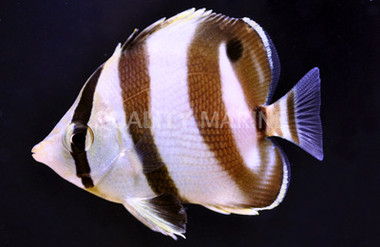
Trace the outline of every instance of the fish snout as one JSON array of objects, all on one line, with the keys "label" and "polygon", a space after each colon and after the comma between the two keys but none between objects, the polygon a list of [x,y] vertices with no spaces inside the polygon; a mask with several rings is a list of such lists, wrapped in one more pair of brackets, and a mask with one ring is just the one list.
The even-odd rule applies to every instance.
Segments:
[{"label": "fish snout", "polygon": [[43,148],[42,142],[41,142],[37,144],[32,148],[31,153],[32,153],[32,157],[37,161],[41,160],[40,159],[40,157],[39,157]]},{"label": "fish snout", "polygon": [[37,162],[44,163],[48,163],[51,156],[49,153],[49,152],[46,147],[46,141],[42,141],[34,146],[31,151],[32,152],[32,156]]}]

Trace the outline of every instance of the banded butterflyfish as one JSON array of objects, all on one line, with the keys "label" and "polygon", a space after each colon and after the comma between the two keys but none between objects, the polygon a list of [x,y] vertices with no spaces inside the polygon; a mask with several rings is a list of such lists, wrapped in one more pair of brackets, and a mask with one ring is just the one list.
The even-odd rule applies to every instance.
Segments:
[{"label": "banded butterflyfish", "polygon": [[108,200],[123,204],[130,213],[151,229],[173,237],[184,235],[187,218],[183,203],[199,204],[218,213],[229,214],[257,215],[259,211],[276,207],[283,199],[289,183],[289,163],[282,149],[268,137],[277,136],[294,143],[318,159],[323,160],[322,133],[320,117],[320,81],[318,68],[312,69],[284,96],[275,102],[271,102],[280,75],[280,64],[274,45],[266,32],[255,22],[247,18],[233,18],[210,11],[190,9],[169,19],[161,19],[141,32],[135,31],[123,45],[119,44],[111,57],[95,71],[85,84],[74,103],[48,136],[32,150],[34,159],[47,165],[63,178],[79,187]]}]

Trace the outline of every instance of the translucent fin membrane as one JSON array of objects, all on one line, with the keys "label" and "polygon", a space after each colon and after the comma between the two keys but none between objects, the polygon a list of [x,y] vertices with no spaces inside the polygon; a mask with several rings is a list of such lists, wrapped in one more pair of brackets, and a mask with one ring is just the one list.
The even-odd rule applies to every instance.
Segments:
[{"label": "translucent fin membrane", "polygon": [[269,44],[271,53],[272,65],[272,80],[270,84],[270,88],[265,105],[269,105],[270,104],[275,91],[277,86],[280,74],[281,67],[280,65],[280,61],[275,47],[271,39],[267,33],[267,32],[264,33],[266,34]]},{"label": "translucent fin membrane", "polygon": [[169,236],[176,240],[177,239],[176,235],[180,236],[185,238],[184,234],[186,230],[187,215],[184,208],[180,202],[177,197],[172,194],[165,193],[158,196],[151,198],[131,198],[125,201],[124,205],[131,214],[132,214],[143,223],[154,231],[156,231]]},{"label": "translucent fin membrane", "polygon": [[319,160],[323,160],[323,151],[322,128],[320,116],[321,95],[320,88],[319,68],[313,68],[301,79],[293,89],[294,91],[294,96],[296,127],[299,139],[299,146],[311,154]]},{"label": "translucent fin membrane", "polygon": [[283,138],[296,144],[321,161],[323,158],[322,133],[322,129],[320,117],[320,104],[321,106],[319,68],[315,68],[310,71],[284,96],[275,103],[265,107],[265,109],[267,116],[267,128],[265,131],[265,136],[278,136]]}]

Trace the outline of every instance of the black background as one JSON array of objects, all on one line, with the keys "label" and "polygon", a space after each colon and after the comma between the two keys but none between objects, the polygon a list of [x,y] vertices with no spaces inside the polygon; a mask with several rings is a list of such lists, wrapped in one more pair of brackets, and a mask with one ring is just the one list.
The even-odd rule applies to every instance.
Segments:
[{"label": "black background", "polygon": [[[338,1],[185,1],[176,0],[158,1],[73,1],[0,1],[0,246],[232,246],[380,246],[379,233],[379,176],[380,74],[380,6],[378,0]],[[32,146],[44,138],[69,108],[89,75],[111,55],[118,42],[124,42],[135,27],[143,28],[164,16],[169,17],[193,6],[209,8],[233,17],[250,17],[261,25],[270,35],[278,51],[282,70],[275,98],[281,97],[310,69],[316,66],[320,68],[322,83],[322,105],[321,114],[323,123],[325,159],[320,162],[290,143],[280,141],[292,164],[291,184],[284,202],[278,207],[254,217],[217,214],[197,205],[187,205],[188,221],[187,239],[175,241],[148,229],[127,212],[122,205],[108,202],[79,189],[62,179],[47,167],[34,161],[30,153]]]}]

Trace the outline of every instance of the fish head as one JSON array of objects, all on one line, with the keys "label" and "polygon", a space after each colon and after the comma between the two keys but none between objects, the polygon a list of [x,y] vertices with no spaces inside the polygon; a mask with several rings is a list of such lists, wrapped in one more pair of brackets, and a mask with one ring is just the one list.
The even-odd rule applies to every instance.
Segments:
[{"label": "fish head", "polygon": [[67,130],[68,127],[71,123],[71,121],[76,104],[74,104],[53,129],[42,141],[34,146],[32,150],[32,155],[35,160],[46,165],[55,171],[59,175],[63,178],[76,185],[82,188],[82,183],[78,178],[76,174],[76,169],[75,162],[72,156],[70,150],[65,146],[68,146],[66,142]]},{"label": "fish head", "polygon": [[59,175],[70,182],[82,188],[90,188],[99,184],[122,152],[123,148],[123,139],[120,129],[120,125],[123,121],[118,113],[122,109],[115,109],[115,105],[120,105],[121,100],[117,99],[118,75],[115,74],[118,58],[120,54],[120,46],[118,46],[113,56],[90,77],[82,89],[76,100],[72,106],[50,133],[42,142],[33,147],[32,152],[33,158],[37,161],[45,164],[51,168]]},{"label": "fish head", "polygon": [[[64,116],[45,139],[33,147],[32,151],[32,155],[35,160],[48,166],[55,171],[58,175],[81,188],[88,188],[99,183],[123,149],[121,137],[117,122],[108,106],[99,99],[94,102],[95,106],[89,121],[85,123],[78,121],[72,121],[75,109],[79,100],[76,102]],[[92,179],[92,184],[87,184],[83,181],[83,177],[88,177]]]}]

